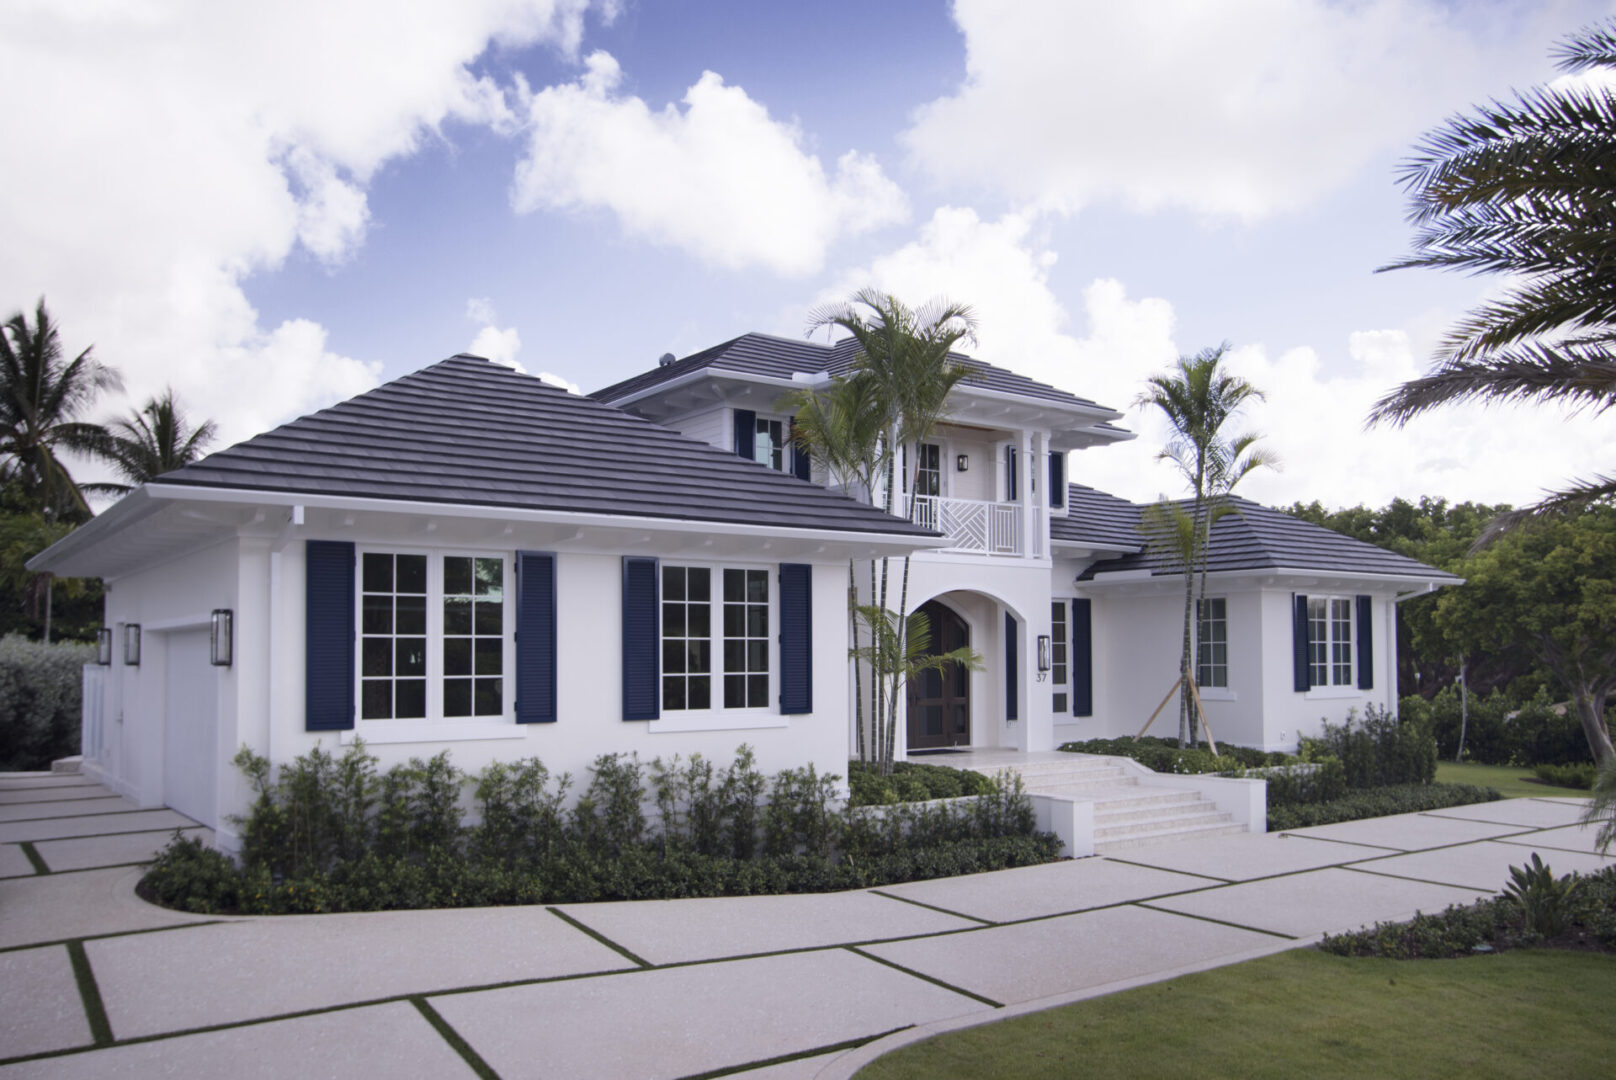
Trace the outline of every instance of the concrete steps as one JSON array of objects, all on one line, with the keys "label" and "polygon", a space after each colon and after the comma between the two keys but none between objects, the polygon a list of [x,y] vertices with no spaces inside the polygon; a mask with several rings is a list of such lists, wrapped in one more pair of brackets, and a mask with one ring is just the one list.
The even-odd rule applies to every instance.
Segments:
[{"label": "concrete steps", "polygon": [[1143,846],[1247,831],[1194,790],[1142,785],[1131,763],[1126,767],[1108,758],[1073,754],[1071,761],[1041,761],[1015,765],[1028,792],[1094,803],[1094,849],[1099,855]]}]

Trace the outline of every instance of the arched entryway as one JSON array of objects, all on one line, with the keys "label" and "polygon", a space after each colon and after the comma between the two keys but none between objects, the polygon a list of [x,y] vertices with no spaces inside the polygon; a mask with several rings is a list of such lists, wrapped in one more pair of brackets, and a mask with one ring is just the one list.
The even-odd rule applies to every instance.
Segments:
[{"label": "arched entryway", "polygon": [[[907,745],[910,750],[970,745],[970,671],[956,663],[942,671],[927,670],[907,685]],[[928,617],[931,629],[930,654],[940,654],[971,645],[969,627],[960,615],[941,602],[932,599],[917,609]]]}]

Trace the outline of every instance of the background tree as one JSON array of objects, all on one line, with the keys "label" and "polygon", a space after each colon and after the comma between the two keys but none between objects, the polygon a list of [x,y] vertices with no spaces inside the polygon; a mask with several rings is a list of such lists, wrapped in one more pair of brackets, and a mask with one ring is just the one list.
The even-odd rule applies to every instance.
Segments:
[{"label": "background tree", "polygon": [[[1378,401],[1369,422],[1401,424],[1433,408],[1466,401],[1557,403],[1601,413],[1616,403],[1616,259],[1611,258],[1616,225],[1616,92],[1596,84],[1548,86],[1456,116],[1424,137],[1401,174],[1416,232],[1411,255],[1382,269],[1425,267],[1512,275],[1512,283],[1497,297],[1470,311],[1443,339],[1428,374],[1402,385]],[[1563,71],[1616,70],[1616,18],[1564,38],[1555,53]],[[1555,492],[1536,504],[1500,516],[1484,539],[1529,517],[1577,509],[1616,495],[1616,476],[1601,475]]]},{"label": "background tree", "polygon": [[24,312],[15,312],[0,331],[0,482],[15,482],[26,499],[48,519],[81,522],[92,516],[81,490],[58,455],[62,450],[91,454],[108,436],[102,426],[77,420],[103,391],[122,387],[117,372],[93,359],[89,347],[69,362],[64,358],[58,332],[41,297],[31,327]]},{"label": "background tree", "polygon": [[[1250,401],[1263,399],[1263,393],[1247,381],[1224,370],[1220,365],[1230,346],[1227,342],[1187,357],[1179,356],[1175,370],[1150,376],[1135,405],[1160,409],[1173,432],[1157,459],[1171,462],[1184,478],[1191,492],[1191,536],[1183,552],[1184,616],[1180,655],[1180,745],[1193,745],[1195,734],[1189,681],[1193,676],[1192,634],[1196,616],[1195,575],[1198,559],[1205,556],[1214,519],[1230,511],[1227,505],[1213,505],[1232,492],[1234,486],[1254,469],[1276,464],[1257,444],[1258,435],[1227,436],[1222,429]],[[1163,535],[1176,536],[1179,526],[1175,523]],[[1169,523],[1156,521],[1157,529]],[[1181,546],[1174,540],[1171,551]]]},{"label": "background tree", "polygon": [[144,406],[125,417],[107,423],[105,437],[94,446],[95,455],[112,465],[126,483],[101,483],[81,485],[82,489],[95,494],[124,495],[142,483],[199,459],[218,430],[213,420],[206,420],[192,429],[171,388],[166,388],[161,396],[148,399]]}]

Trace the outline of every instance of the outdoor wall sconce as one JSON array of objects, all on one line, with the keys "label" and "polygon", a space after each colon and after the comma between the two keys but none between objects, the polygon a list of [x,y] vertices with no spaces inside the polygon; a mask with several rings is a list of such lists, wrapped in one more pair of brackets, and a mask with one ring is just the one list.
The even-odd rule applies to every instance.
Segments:
[{"label": "outdoor wall sconce", "polygon": [[1051,637],[1047,635],[1039,635],[1037,639],[1038,670],[1041,674],[1051,671]]},{"label": "outdoor wall sconce", "polygon": [[123,642],[124,660],[125,666],[139,666],[141,651],[141,628],[139,624],[125,624],[124,629],[124,637]]},{"label": "outdoor wall sconce", "polygon": [[110,628],[102,628],[97,631],[96,639],[97,647],[96,664],[100,666],[110,666],[112,662],[112,632]]},{"label": "outdoor wall sconce", "polygon": [[956,458],[956,465],[957,471],[962,473],[968,471],[969,463],[969,458],[967,454],[959,454]]},{"label": "outdoor wall sconce", "polygon": [[231,609],[214,609],[211,614],[210,637],[210,663],[214,666],[231,667],[233,658],[232,613]]}]

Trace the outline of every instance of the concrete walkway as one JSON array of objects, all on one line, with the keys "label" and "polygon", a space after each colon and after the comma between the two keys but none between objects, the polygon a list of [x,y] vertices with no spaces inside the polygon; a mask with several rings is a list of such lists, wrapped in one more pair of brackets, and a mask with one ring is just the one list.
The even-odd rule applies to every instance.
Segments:
[{"label": "concrete walkway", "polygon": [[191,822],[170,811],[143,811],[76,776],[0,775],[0,1078],[152,1075],[262,1077],[694,1077],[735,1074],[754,1080],[850,1076],[860,1064],[905,1040],[1308,944],[1318,936],[1489,896],[1536,849],[1557,873],[1599,870],[1614,860],[1597,854],[1578,799],[1517,800],[1266,835],[1230,835],[999,873],[824,895],[264,918],[197,918],[148,906],[132,894],[140,863]]}]

